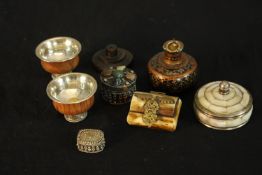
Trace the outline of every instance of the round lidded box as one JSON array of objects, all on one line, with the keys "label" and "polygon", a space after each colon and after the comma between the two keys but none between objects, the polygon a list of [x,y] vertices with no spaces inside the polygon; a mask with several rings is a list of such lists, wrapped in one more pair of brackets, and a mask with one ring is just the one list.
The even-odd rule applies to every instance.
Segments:
[{"label": "round lidded box", "polygon": [[108,69],[103,70],[100,76],[101,84],[101,91],[103,99],[111,104],[122,104],[130,102],[131,99],[133,94],[136,90],[136,79],[137,77],[134,71],[125,67],[126,66],[119,66],[117,67],[111,67]]},{"label": "round lidded box", "polygon": [[253,108],[253,102],[251,94],[243,87],[235,83],[226,81],[216,81],[207,84],[203,86],[196,92],[194,102],[194,106],[195,112],[200,122],[208,127],[215,129],[222,130],[230,130],[238,128],[242,126],[247,123],[251,115]]}]

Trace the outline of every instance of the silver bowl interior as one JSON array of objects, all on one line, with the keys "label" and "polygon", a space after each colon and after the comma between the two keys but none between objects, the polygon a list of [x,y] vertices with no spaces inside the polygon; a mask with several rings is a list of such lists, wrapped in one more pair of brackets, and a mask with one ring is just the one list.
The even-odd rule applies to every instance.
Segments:
[{"label": "silver bowl interior", "polygon": [[86,100],[94,95],[97,89],[97,83],[95,79],[91,76],[87,74],[83,73],[69,73],[60,76],[54,79],[48,84],[47,89],[47,94],[51,100],[64,104],[72,104],[79,103]]},{"label": "silver bowl interior", "polygon": [[80,53],[81,49],[81,44],[76,39],[69,37],[54,37],[56,38],[51,38],[44,41],[39,44],[36,49],[35,52],[38,58],[44,61],[49,62],[63,62],[74,58],[75,57]]}]

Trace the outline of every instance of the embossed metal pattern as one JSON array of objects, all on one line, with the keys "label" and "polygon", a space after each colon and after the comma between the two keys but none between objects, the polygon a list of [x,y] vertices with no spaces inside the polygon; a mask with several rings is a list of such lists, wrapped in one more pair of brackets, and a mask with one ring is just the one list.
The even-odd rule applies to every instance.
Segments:
[{"label": "embossed metal pattern", "polygon": [[129,125],[138,126],[154,129],[158,129],[173,132],[176,130],[178,120],[180,111],[182,105],[182,101],[177,97],[165,95],[164,93],[154,92],[142,92],[136,91],[133,96],[131,101],[130,108],[129,112],[127,116],[127,122]]},{"label": "embossed metal pattern", "polygon": [[[174,40],[170,40],[165,43],[163,47],[165,51],[159,53],[152,57],[148,63],[148,70],[151,81],[154,88],[161,91],[172,93],[177,93],[182,91],[190,87],[196,82],[198,69],[198,65],[196,61],[193,57],[186,53],[182,51],[183,47],[181,46],[182,42]],[[170,51],[169,46],[165,46],[166,43],[169,44],[171,43],[173,51]],[[172,45],[176,42],[175,46]]]},{"label": "embossed metal pattern", "polygon": [[101,93],[104,100],[107,101],[112,104],[122,104],[130,102],[131,99],[133,94],[136,90],[136,75],[134,71],[124,67],[126,66],[122,66],[122,67],[113,68],[113,67],[106,69],[102,72],[100,76],[101,84]]},{"label": "embossed metal pattern", "polygon": [[103,150],[105,146],[105,140],[103,131],[95,129],[82,129],[84,130],[80,130],[77,136],[77,147],[79,151],[87,153],[97,153],[103,151]]},{"label": "embossed metal pattern", "polygon": [[153,96],[151,99],[147,100],[144,106],[144,113],[142,118],[145,123],[149,125],[150,125],[156,121],[158,116],[157,117],[157,112],[159,108],[159,105],[157,99],[156,100]]},{"label": "embossed metal pattern", "polygon": [[186,72],[191,73],[195,68],[197,63],[193,57],[183,52],[182,54],[181,52],[181,56],[183,59],[180,58],[180,61],[174,64],[170,65],[171,64],[166,64],[162,58],[165,57],[163,52],[160,52],[152,58],[149,64],[149,65],[159,73],[163,74],[165,76],[176,76],[180,77],[184,75],[182,74],[188,73]]},{"label": "embossed metal pattern", "polygon": [[152,82],[153,87],[156,89],[167,92],[173,93],[177,93],[182,91],[190,87],[196,82],[197,76],[197,70],[191,74],[189,74],[184,77],[182,77],[179,79],[169,80],[171,79],[163,79],[163,78],[159,76],[155,76],[155,74],[149,74]]},{"label": "embossed metal pattern", "polygon": [[133,94],[136,90],[136,85],[134,84],[128,87],[128,89],[124,90],[120,90],[120,92],[117,88],[117,91],[115,88],[109,87],[103,84],[101,86],[101,94],[104,100],[109,102],[111,104],[124,104],[130,102],[131,99]]},{"label": "embossed metal pattern", "polygon": [[[178,100],[178,98],[176,97],[171,97],[164,94],[166,93],[161,93],[152,91],[149,93],[134,92],[136,93],[133,95],[145,101],[145,103],[143,107],[143,121],[147,124],[151,125],[152,123],[156,122],[159,115],[161,115],[158,110],[159,110],[161,105],[166,104],[176,104]],[[171,115],[170,117],[172,117]]]}]

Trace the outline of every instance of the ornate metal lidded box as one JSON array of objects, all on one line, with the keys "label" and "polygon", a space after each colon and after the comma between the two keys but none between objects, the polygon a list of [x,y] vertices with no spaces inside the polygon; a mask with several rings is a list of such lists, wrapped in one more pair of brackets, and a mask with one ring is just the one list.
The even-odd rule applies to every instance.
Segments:
[{"label": "ornate metal lidded box", "polygon": [[174,132],[176,129],[179,115],[182,102],[178,97],[170,96],[165,95],[164,93],[154,92],[149,93],[136,91],[133,96],[131,101],[130,110],[127,117],[127,121],[129,125],[133,125],[151,128],[159,129]]},{"label": "ornate metal lidded box", "polygon": [[193,57],[186,53],[182,51],[184,46],[182,42],[174,39],[173,40],[169,40],[164,43],[163,46],[164,51],[158,53],[149,60],[148,65],[148,69],[149,73],[153,86],[157,89],[161,91],[172,93],[177,93],[191,86],[195,82],[197,75],[197,66],[198,66],[196,61]]},{"label": "ornate metal lidded box", "polygon": [[230,130],[238,128],[242,126],[248,122],[250,118],[253,108],[252,96],[245,88],[235,83],[226,81],[217,81],[206,84],[199,89],[195,95],[194,106],[195,112],[200,122],[209,127],[214,129],[223,130]]},{"label": "ornate metal lidded box", "polygon": [[93,56],[92,61],[95,67],[100,71],[107,69],[111,67],[121,66],[123,65],[127,66],[132,62],[133,58],[133,56],[131,52],[125,49],[117,47],[118,46],[114,44],[110,44],[106,46],[107,47],[96,52]]},{"label": "ornate metal lidded box", "polygon": [[79,151],[87,153],[97,153],[103,151],[105,146],[105,140],[103,131],[96,129],[82,129],[84,130],[80,130],[77,136],[77,147]]},{"label": "ornate metal lidded box", "polygon": [[117,67],[110,67],[109,69],[105,69],[101,74],[100,76],[101,84],[101,90],[102,96],[105,101],[107,101],[112,104],[122,104],[130,102],[132,96],[136,89],[136,79],[137,77],[134,71],[125,67],[126,66],[119,66]]}]

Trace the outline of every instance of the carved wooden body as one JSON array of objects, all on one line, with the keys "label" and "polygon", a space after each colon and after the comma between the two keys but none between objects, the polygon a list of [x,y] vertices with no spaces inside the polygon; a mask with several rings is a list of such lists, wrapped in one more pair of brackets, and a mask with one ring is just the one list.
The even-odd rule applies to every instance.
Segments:
[{"label": "carved wooden body", "polygon": [[178,97],[168,96],[161,93],[151,92],[152,93],[140,92],[135,92],[133,96],[131,101],[130,110],[127,117],[127,121],[129,125],[134,125],[151,128],[159,129],[173,132],[174,131],[176,130],[179,114],[182,103],[182,102]]},{"label": "carved wooden body", "polygon": [[76,56],[76,57],[70,60],[69,60],[62,62],[46,62],[42,60],[41,59],[41,64],[44,70],[50,73],[55,74],[62,74],[67,73],[71,71],[78,65],[79,61],[79,56]]},{"label": "carved wooden body", "polygon": [[93,106],[94,102],[94,96],[93,96],[88,99],[82,102],[73,104],[64,104],[53,101],[53,104],[56,110],[63,114],[68,115],[75,115],[83,113],[87,111]]}]

